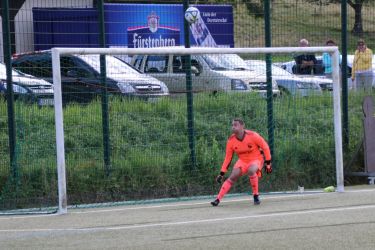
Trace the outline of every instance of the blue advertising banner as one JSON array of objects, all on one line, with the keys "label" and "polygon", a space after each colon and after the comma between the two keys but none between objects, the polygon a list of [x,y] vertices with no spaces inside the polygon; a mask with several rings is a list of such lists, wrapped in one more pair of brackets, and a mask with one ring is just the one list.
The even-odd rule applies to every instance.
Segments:
[{"label": "blue advertising banner", "polygon": [[190,38],[192,45],[212,47],[234,47],[233,15],[233,9],[231,5],[196,5],[195,7],[199,9],[201,18],[195,23],[190,26],[191,33]]},{"label": "blue advertising banner", "polygon": [[108,46],[122,46],[134,48],[173,46],[180,45],[183,40],[183,12],[182,5],[170,4],[105,4],[104,8],[105,12],[105,18],[107,38],[106,36]]},{"label": "blue advertising banner", "polygon": [[[183,27],[184,17],[182,4],[105,4],[104,8],[105,14],[106,41],[108,47],[123,47],[140,48],[174,46],[184,45],[184,31]],[[61,47],[97,47],[99,39],[98,16],[97,10],[92,8],[83,9],[33,8],[34,26],[34,38],[35,50],[47,49],[58,46]],[[230,47],[234,47],[233,24],[233,10],[231,5],[195,5],[200,11],[201,18],[195,23],[189,26],[191,33],[190,38],[191,46]]]},{"label": "blue advertising banner", "polygon": [[[107,42],[108,46],[122,46],[134,48],[172,46],[184,45],[184,39],[183,28],[184,20],[183,5],[179,4],[106,4],[105,7]],[[201,19],[190,26],[191,32],[191,45],[205,46],[218,47],[216,46],[229,47],[234,47],[233,28],[233,10],[231,5],[193,5],[200,10]]]}]

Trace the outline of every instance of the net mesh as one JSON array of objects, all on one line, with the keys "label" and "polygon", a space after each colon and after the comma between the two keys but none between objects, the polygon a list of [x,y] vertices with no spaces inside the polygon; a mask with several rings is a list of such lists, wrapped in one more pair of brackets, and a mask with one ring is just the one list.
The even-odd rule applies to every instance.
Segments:
[{"label": "net mesh", "polygon": [[[93,199],[99,202],[105,202],[109,197],[114,200],[143,199],[204,195],[211,194],[218,188],[214,182],[214,177],[219,170],[223,156],[226,140],[229,135],[229,125],[233,117],[243,117],[249,129],[254,130],[267,138],[267,107],[265,75],[261,70],[261,66],[250,66],[237,55],[191,55],[191,63],[198,71],[192,75],[193,106],[189,108],[190,103],[186,101],[185,73],[179,72],[173,67],[177,56],[171,55],[149,55],[134,55],[130,61],[132,65],[138,64],[138,70],[145,73],[151,66],[157,70],[146,73],[164,83],[170,90],[169,96],[151,100],[137,96],[138,83],[133,82],[135,98],[123,98],[123,94],[110,96],[109,106],[109,124],[111,152],[111,163],[103,166],[102,155],[94,149],[101,149],[100,126],[94,126],[101,124],[101,113],[91,114],[90,119],[81,126],[86,130],[94,130],[88,133],[70,126],[69,117],[83,119],[91,106],[96,111],[100,110],[100,101],[92,102],[82,110],[80,107],[66,107],[64,111],[65,123],[67,127],[65,132],[67,148],[67,177],[74,178],[75,191],[79,187],[80,192],[69,195],[69,201],[88,202]],[[318,85],[305,80],[293,81],[298,91],[280,94],[276,79],[286,79],[276,73],[272,93],[276,97],[273,104],[278,112],[274,119],[275,131],[274,144],[281,147],[280,151],[276,150],[274,156],[276,169],[284,169],[279,173],[267,178],[261,185],[264,191],[291,190],[297,186],[315,187],[334,182],[335,156],[334,150],[332,97],[331,92],[324,93]],[[123,73],[118,73],[117,68],[125,68],[126,64],[107,55],[106,60],[107,76],[120,79]],[[243,192],[250,189],[246,179],[232,190],[236,192]],[[193,131],[188,131],[188,111],[193,111],[194,123]],[[194,153],[189,144],[189,132],[194,134]],[[322,151],[319,161],[310,153],[318,149]],[[99,57],[94,61],[85,60],[98,70]],[[91,148],[84,154],[89,158],[82,156],[82,149]],[[88,139],[93,134],[99,135],[96,140]],[[191,155],[195,154],[196,162],[192,161]],[[95,192],[89,190],[98,184]],[[116,61],[115,67],[108,62]],[[103,180],[94,184],[93,180]],[[150,93],[142,94],[147,98]],[[73,169],[69,166],[81,166]],[[182,67],[187,66],[184,60]],[[81,55],[74,56],[82,59]]]},{"label": "net mesh", "polygon": [[[114,201],[136,202],[165,197],[185,197],[216,194],[219,187],[213,179],[216,175],[223,158],[225,143],[230,131],[230,120],[235,116],[243,117],[248,128],[255,130],[267,139],[267,108],[266,99],[254,93],[243,94],[231,91],[213,91],[203,86],[218,77],[208,76],[197,80],[194,72],[201,70],[193,61],[193,110],[196,167],[191,167],[185,82],[178,87],[168,86],[168,97],[125,98],[116,92],[122,92],[108,82],[109,134],[103,136],[103,124],[101,94],[103,86],[95,84],[101,81],[98,72],[90,80],[76,81],[85,78],[85,72],[79,71],[86,62],[75,66],[76,62],[63,57],[61,63],[65,81],[63,92],[64,104],[64,118],[69,204],[75,206],[85,203],[105,202],[112,205]],[[289,88],[287,82],[278,79],[279,96],[273,100],[275,133],[274,175],[263,177],[260,188],[262,192],[281,190],[295,190],[299,184],[307,188],[331,185],[334,180],[334,150],[332,116],[332,98],[329,92],[313,94],[305,88],[310,88],[303,80]],[[54,113],[51,103],[52,96],[48,90],[35,96],[24,93],[16,97],[16,152],[17,164],[12,167],[9,159],[8,114],[3,79],[0,84],[0,214],[17,209],[23,213],[30,211],[54,211],[57,203],[56,152],[54,125]],[[10,1],[11,53],[26,53],[58,46],[69,47],[98,47],[100,34],[98,10],[94,0],[67,0],[61,1],[30,0],[26,1]],[[332,39],[342,48],[341,3],[314,1],[285,0],[272,2],[272,46],[296,46],[301,38],[308,38],[311,46],[323,45],[328,39]],[[224,44],[237,47],[261,47],[265,45],[264,7],[256,1],[245,0],[241,1],[228,0],[219,2],[230,9],[217,11],[215,16],[211,16],[211,11],[201,9],[208,30],[206,38],[201,40],[197,25],[191,26],[192,42],[205,46],[222,45],[223,38],[228,38]],[[148,8],[155,8],[149,4],[136,9],[124,9],[117,4],[107,3],[105,7],[105,16],[121,18],[104,20],[108,34],[107,46],[141,46],[144,37],[135,28],[147,25],[148,17],[153,15]],[[349,144],[343,157],[349,171],[363,171],[363,153],[361,147],[363,132],[362,100],[365,95],[375,96],[373,90],[357,91],[349,89]],[[348,6],[347,53],[353,56],[359,36],[364,38],[369,48],[374,48],[374,22],[374,5],[364,2],[361,14],[363,26],[356,26],[357,13]],[[183,44],[182,28],[183,24],[182,3],[181,8],[169,11],[158,7],[155,13],[161,17],[160,24],[166,27],[180,27],[180,44]],[[20,65],[20,69],[28,74],[51,81],[52,73],[50,60],[36,61],[31,64]],[[242,58],[253,67],[257,75],[265,76],[264,55],[252,55],[242,54]],[[294,61],[292,53],[273,57],[273,62],[293,72],[293,65],[283,63]],[[233,188],[233,192],[246,192],[250,190],[245,177]],[[183,77],[185,73],[181,63],[170,66],[174,73]],[[219,20],[227,19],[226,27],[232,27],[231,31],[226,30],[222,22],[208,22],[207,18]],[[138,33],[135,45],[132,38],[122,40],[131,31]],[[173,74],[159,81],[177,84]],[[356,183],[360,180],[346,176],[346,184]],[[253,89],[264,90],[264,84],[253,84]],[[109,137],[109,155],[105,156],[105,145]],[[29,79],[25,82],[33,82],[36,89],[41,89],[41,84]],[[151,66],[145,73],[161,76],[163,72],[150,72]],[[140,84],[140,91],[147,92],[149,86]],[[131,63],[129,55],[120,55],[123,60]],[[272,68],[273,78],[278,76],[276,68]],[[235,81],[233,85],[241,89],[241,82]],[[348,61],[350,71],[353,58],[349,56]],[[0,58],[3,62],[3,49],[0,49]],[[1,76],[5,79],[5,71],[0,70]],[[137,1],[131,3],[143,4],[147,1]],[[154,1],[160,5],[169,1]],[[153,54],[155,64],[159,57]],[[119,69],[112,74],[121,75]],[[159,88],[155,87],[155,91],[164,92]],[[122,27],[117,30],[107,28]],[[168,34],[174,34],[172,29]]]},{"label": "net mesh", "polygon": [[[317,82],[309,78],[290,76],[281,68],[272,68],[273,100],[267,99],[264,54],[220,55],[191,55],[192,83],[192,103],[187,102],[186,79],[186,58],[178,55],[126,55],[128,63],[123,60],[124,55],[105,56],[107,85],[112,84],[113,89],[108,88],[108,129],[103,129],[103,114],[102,85],[100,75],[100,55],[73,55],[61,56],[62,85],[70,85],[69,77],[80,77],[81,86],[74,88],[63,88],[63,104],[68,205],[74,207],[83,205],[98,206],[142,202],[212,196],[216,194],[221,187],[214,182],[224,157],[226,141],[230,134],[231,120],[235,117],[244,118],[247,129],[254,130],[268,140],[268,117],[267,106],[271,100],[273,105],[274,147],[273,163],[274,171],[271,175],[263,174],[260,184],[260,192],[278,192],[296,191],[299,185],[306,189],[322,187],[335,184],[335,152],[332,92],[320,86],[327,86],[327,81]],[[19,99],[17,106],[18,163],[17,181],[10,179],[5,180],[5,186],[20,192],[3,192],[2,198],[7,205],[1,209],[42,207],[54,210],[57,198],[56,154],[53,107],[27,103]],[[42,60],[51,60],[49,51],[22,56],[14,61],[15,67],[30,74],[35,60],[40,59],[40,67],[33,68],[38,72],[52,72],[51,64]],[[350,118],[352,123],[351,138],[358,141],[357,136],[362,133],[360,104],[362,96],[372,93],[360,92],[349,92],[353,107]],[[231,193],[251,192],[248,178],[243,177],[233,186]],[[148,63],[167,70],[143,73],[148,67]],[[189,132],[193,134],[195,163],[192,160],[191,141]],[[192,112],[193,128],[188,128],[188,111]],[[183,59],[179,68],[173,66],[177,57]],[[281,58],[293,55],[285,53]],[[107,142],[109,151],[105,152]]]}]

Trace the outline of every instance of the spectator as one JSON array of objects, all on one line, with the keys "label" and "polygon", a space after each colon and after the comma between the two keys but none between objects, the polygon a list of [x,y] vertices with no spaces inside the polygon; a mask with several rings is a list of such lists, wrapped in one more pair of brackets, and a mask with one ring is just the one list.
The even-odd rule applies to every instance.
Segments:
[{"label": "spectator", "polygon": [[372,50],[366,47],[364,40],[360,39],[357,43],[357,49],[355,53],[353,61],[352,74],[352,81],[355,87],[354,89],[360,90],[371,90],[373,78],[372,65]]},{"label": "spectator", "polygon": [[[326,52],[324,54],[323,52],[322,58],[324,69],[324,74],[325,74],[327,78],[332,78],[332,59],[330,54]],[[326,42],[326,46],[336,46],[336,43],[332,40],[327,40]],[[340,65],[341,63],[341,54],[340,56]]]},{"label": "spectator", "polygon": [[[296,63],[296,74],[312,74],[315,67],[316,64],[317,66],[317,59],[316,59],[314,54],[303,54],[299,55],[294,58]],[[308,47],[309,45],[309,43],[307,39],[301,39],[299,43],[299,46],[302,47]]]}]

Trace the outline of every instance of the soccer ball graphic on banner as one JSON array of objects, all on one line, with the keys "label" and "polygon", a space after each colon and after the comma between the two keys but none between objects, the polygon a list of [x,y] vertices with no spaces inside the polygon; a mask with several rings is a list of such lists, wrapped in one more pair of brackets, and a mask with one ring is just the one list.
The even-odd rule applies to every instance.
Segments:
[{"label": "soccer ball graphic on banner", "polygon": [[185,18],[190,24],[194,23],[200,18],[200,14],[199,10],[195,7],[189,7],[185,12]]}]

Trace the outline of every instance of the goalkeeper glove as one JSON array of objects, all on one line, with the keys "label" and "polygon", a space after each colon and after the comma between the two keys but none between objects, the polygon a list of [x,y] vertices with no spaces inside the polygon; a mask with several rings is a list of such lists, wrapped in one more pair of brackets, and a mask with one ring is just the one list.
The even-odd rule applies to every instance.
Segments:
[{"label": "goalkeeper glove", "polygon": [[225,172],[224,174],[224,172],[220,172],[220,173],[216,178],[216,182],[220,184],[221,184],[224,177]]},{"label": "goalkeeper glove", "polygon": [[266,163],[266,167],[265,170],[267,174],[271,174],[272,172],[272,170],[271,161],[269,160],[264,163]]}]

